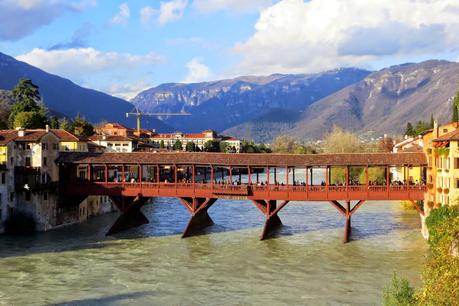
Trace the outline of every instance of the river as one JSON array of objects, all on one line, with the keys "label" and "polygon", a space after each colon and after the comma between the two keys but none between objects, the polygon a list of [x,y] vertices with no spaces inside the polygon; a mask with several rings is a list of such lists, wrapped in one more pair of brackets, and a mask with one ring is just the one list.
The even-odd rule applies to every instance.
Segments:
[{"label": "river", "polygon": [[247,201],[218,200],[208,212],[216,223],[200,236],[181,239],[180,235],[190,215],[175,198],[161,198],[144,207],[144,212],[151,222],[113,237],[103,235],[118,216],[113,214],[95,218],[86,223],[29,237],[0,237],[0,305],[252,305],[381,305],[383,287],[389,282],[394,271],[406,277],[417,286],[420,282],[420,273],[428,245],[421,237],[419,217],[416,212],[403,210],[398,202],[367,202],[353,217],[352,242],[343,245],[343,218],[331,205],[321,202],[291,202],[279,214],[284,224],[276,238],[259,242],[264,219],[254,205]]}]

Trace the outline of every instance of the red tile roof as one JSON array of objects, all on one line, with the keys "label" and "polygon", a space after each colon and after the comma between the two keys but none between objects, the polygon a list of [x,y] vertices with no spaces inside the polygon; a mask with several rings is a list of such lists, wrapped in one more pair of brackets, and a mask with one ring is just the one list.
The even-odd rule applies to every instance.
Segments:
[{"label": "red tile roof", "polygon": [[77,136],[67,131],[60,129],[51,129],[51,132],[58,137],[60,141],[84,141],[84,137]]},{"label": "red tile roof", "polygon": [[451,141],[459,141],[459,129],[453,131],[448,133],[441,136],[436,139],[433,140],[433,142]]},{"label": "red tile roof", "polygon": [[19,134],[15,139],[15,141],[20,142],[36,142],[40,141],[40,139],[48,133],[46,130],[42,129],[38,129],[36,130],[26,130],[25,129],[24,136],[20,137]]},{"label": "red tile roof", "polygon": [[308,166],[363,166],[367,165],[378,166],[383,166],[387,165],[394,166],[410,165],[417,166],[424,166],[428,164],[424,153],[355,153],[329,154],[239,154],[217,153],[191,153],[185,152],[163,153],[139,152],[131,153],[101,153],[97,154],[85,153],[62,153],[57,162],[64,163],[92,163],[161,164],[173,164],[218,165],[247,166],[247,165],[264,167],[265,166],[297,166],[301,167]]},{"label": "red tile roof", "polygon": [[17,131],[15,130],[0,130],[0,145],[6,145],[10,142],[14,140],[17,136]]}]

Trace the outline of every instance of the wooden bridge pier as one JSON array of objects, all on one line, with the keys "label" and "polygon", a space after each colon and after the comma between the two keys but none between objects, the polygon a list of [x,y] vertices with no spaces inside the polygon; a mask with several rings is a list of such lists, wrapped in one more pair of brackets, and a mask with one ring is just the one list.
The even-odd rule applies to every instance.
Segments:
[{"label": "wooden bridge pier", "polygon": [[345,217],[344,234],[344,243],[346,243],[350,241],[350,237],[352,229],[351,226],[351,219],[352,215],[366,202],[363,200],[359,200],[351,209],[351,201],[346,201],[346,208],[337,201],[329,201],[338,211],[340,213]]},{"label": "wooden bridge pier", "polygon": [[284,201],[277,207],[277,200],[251,200],[255,205],[264,215],[266,219],[264,227],[261,235],[259,240],[264,240],[267,238],[282,225],[281,219],[279,218],[278,214],[281,209],[285,207],[285,205],[290,201]]},{"label": "wooden bridge pier", "polygon": [[191,217],[181,237],[184,238],[195,235],[202,231],[205,228],[214,224],[208,213],[208,209],[216,202],[217,198],[179,198],[183,206],[191,213]]},{"label": "wooden bridge pier", "polygon": [[142,197],[139,193],[139,195],[135,197],[119,196],[111,196],[110,198],[117,207],[121,213],[121,214],[109,230],[106,235],[112,235],[128,229],[149,223],[149,220],[145,216],[140,210],[151,198],[147,197]]}]

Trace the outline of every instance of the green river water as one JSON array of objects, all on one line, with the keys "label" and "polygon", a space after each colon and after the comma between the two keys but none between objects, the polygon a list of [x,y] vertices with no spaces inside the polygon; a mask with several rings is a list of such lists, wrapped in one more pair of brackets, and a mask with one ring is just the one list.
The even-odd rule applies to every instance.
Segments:
[{"label": "green river water", "polygon": [[190,215],[176,199],[164,198],[155,200],[143,210],[150,223],[112,237],[105,237],[105,233],[118,215],[112,214],[95,218],[86,223],[51,232],[38,234],[33,237],[14,237],[0,236],[0,305],[381,305],[383,288],[389,281],[394,271],[406,277],[416,285],[420,283],[420,273],[428,247],[420,233],[420,220],[416,212],[403,210],[398,202],[367,202],[353,217],[352,243],[342,244],[344,219],[333,207],[323,202],[291,202],[279,213],[284,225],[275,238],[264,241],[258,241],[264,220],[259,211],[248,201],[218,200],[209,212],[216,224],[199,236],[181,239],[180,235]]}]

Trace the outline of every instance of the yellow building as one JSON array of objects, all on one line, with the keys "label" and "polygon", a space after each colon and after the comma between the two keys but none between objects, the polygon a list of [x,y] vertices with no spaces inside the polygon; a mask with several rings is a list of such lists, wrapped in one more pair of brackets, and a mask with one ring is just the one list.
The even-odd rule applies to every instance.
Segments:
[{"label": "yellow building", "polygon": [[459,134],[458,123],[455,122],[440,126],[435,121],[434,128],[423,135],[424,147],[424,151],[427,156],[428,165],[427,172],[427,184],[428,190],[425,196],[424,210],[428,216],[431,208],[459,203],[459,148],[458,150]]},{"label": "yellow building", "polygon": [[51,132],[57,136],[59,140],[59,151],[62,152],[88,152],[88,148],[87,141],[85,138],[78,136],[64,130],[56,129],[52,129]]}]

